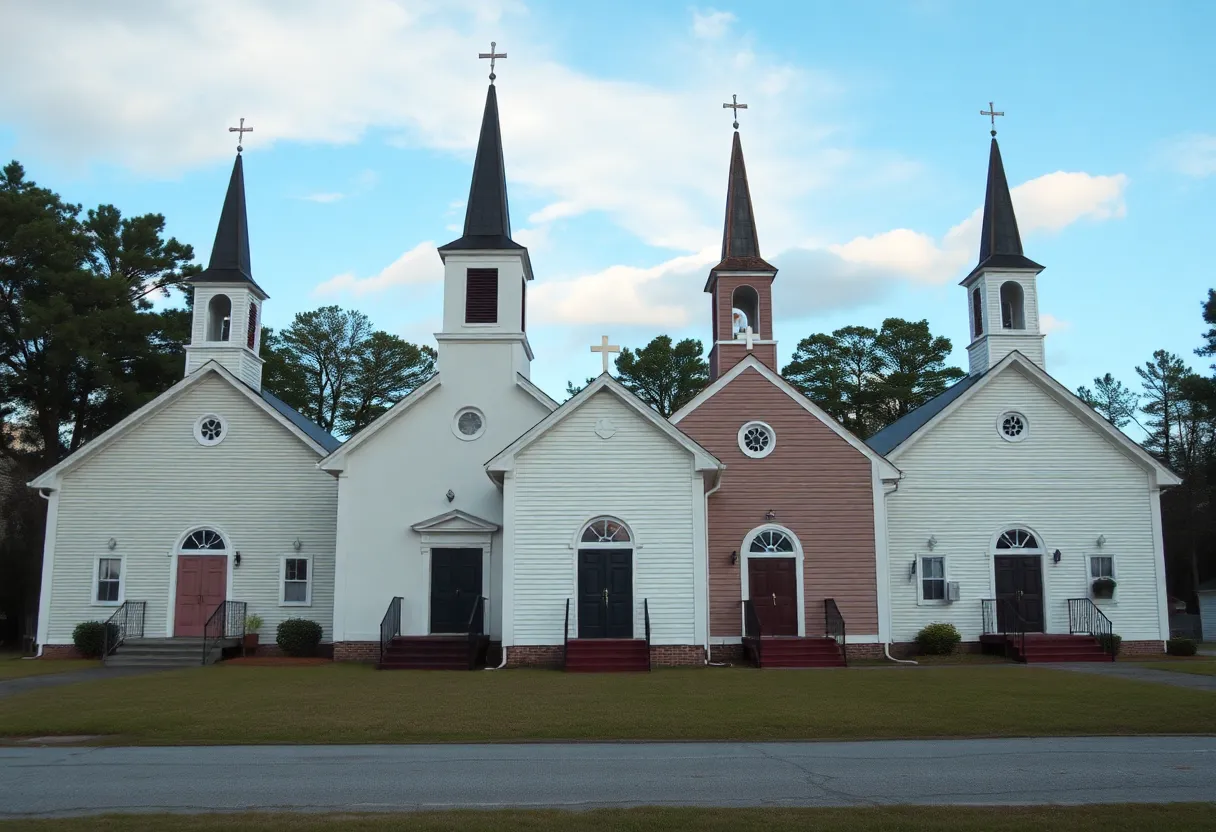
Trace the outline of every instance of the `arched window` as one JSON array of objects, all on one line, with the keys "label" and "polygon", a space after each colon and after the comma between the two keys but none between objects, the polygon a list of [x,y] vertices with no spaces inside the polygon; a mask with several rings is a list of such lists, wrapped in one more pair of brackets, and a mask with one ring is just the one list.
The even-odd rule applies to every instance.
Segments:
[{"label": "arched window", "polygon": [[977,287],[972,290],[971,297],[973,321],[973,337],[977,338],[982,335],[984,331],[983,322],[983,315],[982,294],[980,288]]},{"label": "arched window", "polygon": [[247,324],[247,347],[251,350],[256,350],[257,339],[259,334],[258,325],[258,308],[255,302],[251,302],[249,308],[249,312]]},{"label": "arched window", "polygon": [[737,337],[750,326],[753,333],[758,336],[760,332],[759,309],[759,300],[757,291],[752,286],[739,286],[734,291],[732,297],[732,335]]},{"label": "arched window", "polygon": [[617,543],[628,543],[632,541],[628,528],[621,522],[613,518],[606,517],[595,519],[586,526],[581,535],[580,542],[596,544]]},{"label": "arched window", "polygon": [[789,536],[778,530],[771,529],[760,532],[753,538],[749,547],[749,552],[756,553],[793,553],[795,550],[793,542]]},{"label": "arched window", "polygon": [[227,546],[223,536],[218,532],[209,528],[203,528],[194,531],[186,538],[181,547],[181,551],[225,551]]},{"label": "arched window", "polygon": [[1004,532],[997,541],[996,550],[1014,550],[1039,549],[1040,545],[1034,534],[1024,529],[1016,528]]},{"label": "arched window", "polygon": [[208,316],[207,341],[228,341],[230,337],[231,317],[231,301],[228,296],[221,294],[212,297],[208,304]]},{"label": "arched window", "polygon": [[1024,304],[1024,293],[1021,285],[1015,281],[1007,281],[1000,287],[1000,298],[1002,313],[1002,326],[1006,329],[1025,329]]}]

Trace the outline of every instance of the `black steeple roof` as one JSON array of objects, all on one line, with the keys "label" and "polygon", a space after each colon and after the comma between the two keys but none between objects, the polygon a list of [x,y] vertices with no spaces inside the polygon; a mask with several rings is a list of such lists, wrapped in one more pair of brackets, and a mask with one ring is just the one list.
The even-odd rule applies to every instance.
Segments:
[{"label": "black steeple roof", "polygon": [[721,261],[712,271],[776,271],[773,267],[761,257],[755,221],[739,132],[735,130],[733,138],[722,247]]},{"label": "black steeple roof", "polygon": [[991,141],[989,165],[978,264],[969,277],[984,268],[1003,269],[1030,269],[1041,272],[1044,267],[1024,256],[1015,214],[998,144],[995,135]]},{"label": "black steeple roof", "polygon": [[440,247],[440,251],[466,249],[523,249],[511,239],[509,212],[504,163],[495,86],[491,83],[488,89],[469,195],[463,234],[460,238]]},{"label": "black steeple roof", "polygon": [[238,151],[231,175],[208,266],[204,271],[190,278],[189,282],[196,283],[217,282],[222,283],[246,282],[252,284],[264,297],[266,293],[252,279],[242,157]]}]

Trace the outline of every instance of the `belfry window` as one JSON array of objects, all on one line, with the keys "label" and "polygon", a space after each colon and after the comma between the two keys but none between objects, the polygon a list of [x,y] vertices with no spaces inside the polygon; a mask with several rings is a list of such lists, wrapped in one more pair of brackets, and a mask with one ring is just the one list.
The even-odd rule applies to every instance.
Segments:
[{"label": "belfry window", "polygon": [[732,295],[732,337],[741,337],[749,326],[755,335],[759,336],[760,330],[758,293],[752,286],[737,286]]},{"label": "belfry window", "polygon": [[1000,299],[1002,314],[1002,326],[1006,329],[1025,329],[1024,300],[1024,292],[1021,285],[1015,281],[1007,281],[1000,287]]},{"label": "belfry window", "polygon": [[977,287],[972,290],[971,298],[973,321],[973,337],[977,338],[982,335],[984,331],[983,324],[983,313],[982,294],[980,288]]},{"label": "belfry window", "polygon": [[208,304],[207,341],[226,341],[230,340],[231,316],[231,300],[227,295],[219,294],[212,297]]},{"label": "belfry window", "polygon": [[258,308],[256,303],[250,302],[247,326],[247,346],[251,351],[256,349],[258,330]]},{"label": "belfry window", "polygon": [[471,268],[466,271],[466,304],[465,323],[495,324],[498,319],[498,269]]}]

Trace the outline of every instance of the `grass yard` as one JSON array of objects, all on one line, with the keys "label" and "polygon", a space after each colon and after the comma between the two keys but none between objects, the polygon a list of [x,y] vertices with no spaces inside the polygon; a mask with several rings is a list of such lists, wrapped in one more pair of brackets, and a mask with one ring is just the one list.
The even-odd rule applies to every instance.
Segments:
[{"label": "grass yard", "polygon": [[0,653],[0,682],[6,679],[21,678],[31,676],[65,672],[100,666],[100,662],[88,660],[68,660],[24,659],[18,654]]},{"label": "grass yard", "polygon": [[1139,663],[1139,666],[1158,670],[1200,675],[1216,676],[1216,661],[1211,660],[1203,661],[1190,660],[1186,661],[1176,661],[1159,661]]},{"label": "grass yard", "polygon": [[397,743],[557,740],[751,740],[1172,733],[1216,733],[1216,700],[1211,692],[1019,666],[807,671],[758,671],[746,669],[669,669],[647,674],[568,674],[552,671],[450,672],[379,672],[367,666],[333,664],[317,667],[202,667],[62,686],[0,699],[0,732],[8,738],[55,735],[102,735],[109,744]]},{"label": "grass yard", "polygon": [[694,809],[660,808],[592,810],[583,812],[505,810],[429,812],[413,814],[307,814],[125,815],[49,820],[0,821],[0,830],[27,830],[37,832],[157,832],[166,828],[187,832],[230,832],[235,829],[262,832],[316,832],[340,828],[346,832],[379,832],[383,830],[406,830],[413,832],[642,832],[695,829],[707,832],[781,832],[785,830],[815,830],[819,832],[901,832],[932,829],[947,832],[1011,832],[1032,829],[1042,832],[1130,832],[1148,829],[1165,832],[1212,829],[1216,804],[1062,806],[1046,807],[908,807],[840,809]]}]

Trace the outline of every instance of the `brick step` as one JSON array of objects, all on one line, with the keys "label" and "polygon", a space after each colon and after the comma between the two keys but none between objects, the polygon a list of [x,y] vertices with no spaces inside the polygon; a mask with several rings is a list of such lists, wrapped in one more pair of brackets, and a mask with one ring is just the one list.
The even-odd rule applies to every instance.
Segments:
[{"label": "brick step", "polygon": [[1025,658],[1025,662],[1029,664],[1059,663],[1072,662],[1109,662],[1113,661],[1111,656],[1104,654],[1099,655],[1093,654],[1076,654],[1072,655],[1054,655],[1050,657],[1044,657],[1031,655]]},{"label": "brick step", "polygon": [[569,642],[566,647],[565,671],[574,672],[646,672],[649,668],[649,650],[645,641],[637,639],[577,639]]},{"label": "brick step", "polygon": [[829,660],[831,659],[808,661],[798,661],[772,660],[767,657],[763,657],[761,665],[762,669],[783,669],[816,668],[847,667],[843,659]]},{"label": "brick step", "polygon": [[385,650],[385,654],[421,656],[467,655],[469,647],[466,643],[452,646],[446,645],[438,647],[424,647],[392,645]]},{"label": "brick step", "polygon": [[469,670],[467,659],[456,662],[438,662],[422,660],[391,660],[387,659],[379,665],[380,669],[389,670],[438,670],[465,671]]}]

